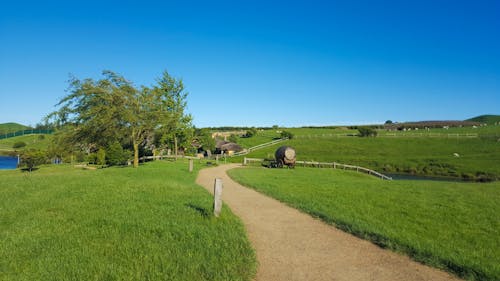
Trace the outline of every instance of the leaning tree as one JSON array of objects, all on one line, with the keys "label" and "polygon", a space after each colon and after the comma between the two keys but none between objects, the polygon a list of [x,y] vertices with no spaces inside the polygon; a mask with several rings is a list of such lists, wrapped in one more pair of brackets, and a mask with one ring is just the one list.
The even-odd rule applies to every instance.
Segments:
[{"label": "leaning tree", "polygon": [[177,141],[177,135],[191,127],[191,117],[185,113],[186,101],[187,94],[181,81],[172,77],[165,71],[162,76],[152,88],[142,86],[138,88],[122,76],[110,71],[103,71],[103,78],[98,80],[88,79],[80,80],[74,77],[70,79],[69,94],[60,100],[57,105],[59,109],[46,117],[65,135],[63,139],[75,146],[84,147],[88,150],[95,150],[117,142],[131,145],[134,152],[133,165],[138,168],[139,158],[139,147],[153,138],[165,135],[173,135]]}]

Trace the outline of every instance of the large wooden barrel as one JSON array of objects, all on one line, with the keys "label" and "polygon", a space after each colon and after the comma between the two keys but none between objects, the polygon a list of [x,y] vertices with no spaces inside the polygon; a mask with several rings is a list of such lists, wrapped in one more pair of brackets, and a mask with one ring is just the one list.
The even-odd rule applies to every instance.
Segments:
[{"label": "large wooden barrel", "polygon": [[286,165],[293,168],[295,166],[296,158],[296,154],[295,150],[291,147],[287,146],[282,146],[277,149],[275,153],[275,157],[278,167],[282,167]]}]

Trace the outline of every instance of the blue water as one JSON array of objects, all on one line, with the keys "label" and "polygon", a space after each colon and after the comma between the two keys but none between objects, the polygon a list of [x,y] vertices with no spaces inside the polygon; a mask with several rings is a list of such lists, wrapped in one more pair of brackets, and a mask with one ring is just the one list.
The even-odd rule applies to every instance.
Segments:
[{"label": "blue water", "polygon": [[465,181],[461,178],[442,177],[424,176],[419,175],[403,174],[384,174],[390,177],[394,180],[418,180],[439,181],[444,181],[459,182],[463,182]]},{"label": "blue water", "polygon": [[17,165],[17,157],[1,156],[0,157],[0,170],[5,169],[16,169]]}]

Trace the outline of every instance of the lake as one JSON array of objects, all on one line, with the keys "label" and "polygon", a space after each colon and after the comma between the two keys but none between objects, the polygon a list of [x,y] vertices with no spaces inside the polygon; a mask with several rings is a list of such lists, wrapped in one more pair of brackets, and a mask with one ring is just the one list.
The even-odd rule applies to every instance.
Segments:
[{"label": "lake", "polygon": [[0,170],[5,169],[16,169],[17,165],[17,157],[4,156],[0,156]]}]

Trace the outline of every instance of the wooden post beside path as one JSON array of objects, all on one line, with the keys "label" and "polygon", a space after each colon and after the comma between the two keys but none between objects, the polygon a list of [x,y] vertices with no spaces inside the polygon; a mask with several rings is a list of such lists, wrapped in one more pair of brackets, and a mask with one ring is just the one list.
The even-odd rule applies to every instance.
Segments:
[{"label": "wooden post beside path", "polygon": [[221,211],[222,205],[222,180],[221,178],[217,178],[215,179],[214,190],[214,213],[215,217],[219,217]]},{"label": "wooden post beside path", "polygon": [[189,159],[189,172],[192,172],[193,170],[193,159]]}]

